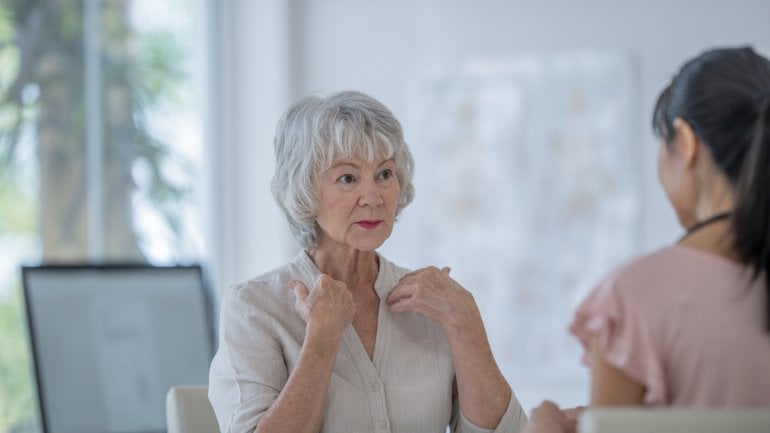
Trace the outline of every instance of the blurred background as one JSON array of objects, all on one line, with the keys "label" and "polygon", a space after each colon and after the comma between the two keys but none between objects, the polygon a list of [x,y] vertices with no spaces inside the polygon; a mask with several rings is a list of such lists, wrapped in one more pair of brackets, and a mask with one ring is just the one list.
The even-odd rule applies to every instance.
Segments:
[{"label": "blurred background", "polygon": [[382,253],[397,264],[414,268],[432,264],[453,267],[453,275],[476,295],[500,366],[527,410],[545,397],[566,405],[586,403],[588,373],[580,364],[580,351],[566,330],[576,303],[597,280],[620,262],[670,243],[681,231],[656,180],[655,163],[658,146],[648,126],[655,97],[683,62],[710,47],[749,44],[766,56],[770,51],[770,3],[765,0],[529,1],[515,0],[0,0],[0,433],[38,432],[36,396],[24,311],[19,265],[51,263],[148,263],[153,265],[202,264],[216,302],[225,285],[263,273],[287,261],[299,251],[268,191],[273,169],[272,137],[278,117],[290,102],[307,93],[353,89],[368,93],[386,104],[401,122],[416,161],[416,201],[404,211]]}]

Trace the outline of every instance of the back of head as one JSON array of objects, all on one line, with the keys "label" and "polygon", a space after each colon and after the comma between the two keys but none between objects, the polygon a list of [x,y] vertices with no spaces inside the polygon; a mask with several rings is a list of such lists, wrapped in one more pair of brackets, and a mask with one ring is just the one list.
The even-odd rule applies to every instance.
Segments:
[{"label": "back of head", "polygon": [[[673,120],[679,117],[689,123],[698,138],[708,149],[714,161],[731,182],[735,192],[735,205],[731,221],[735,250],[743,261],[754,268],[757,276],[764,270],[766,278],[770,278],[770,112],[770,61],[749,47],[710,50],[687,62],[660,95],[653,116],[653,129],[669,144],[674,137]],[[768,284],[768,326],[770,329],[770,284]]]}]

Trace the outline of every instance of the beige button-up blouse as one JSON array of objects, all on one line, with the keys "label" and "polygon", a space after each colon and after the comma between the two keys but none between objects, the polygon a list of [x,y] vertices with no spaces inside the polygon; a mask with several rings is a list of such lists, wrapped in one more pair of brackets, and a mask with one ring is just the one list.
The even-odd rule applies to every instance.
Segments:
[{"label": "beige button-up blouse", "polygon": [[[375,289],[381,299],[373,360],[369,356],[351,324],[345,329],[328,391],[325,415],[321,432],[334,433],[390,432],[407,433],[444,433],[449,425],[453,432],[518,432],[527,419],[516,397],[512,397],[506,412],[495,430],[480,429],[465,419],[460,412],[454,384],[454,371],[447,339],[439,325],[414,313],[390,313],[384,300],[406,271],[381,257]],[[245,433],[253,431],[259,419],[276,399],[296,364],[305,335],[305,322],[294,308],[295,298],[288,284],[293,279],[303,281],[310,289],[320,272],[303,251],[291,262],[275,270],[227,289],[221,308],[218,350],[212,362],[209,380],[209,397],[217,417],[222,433]]]}]

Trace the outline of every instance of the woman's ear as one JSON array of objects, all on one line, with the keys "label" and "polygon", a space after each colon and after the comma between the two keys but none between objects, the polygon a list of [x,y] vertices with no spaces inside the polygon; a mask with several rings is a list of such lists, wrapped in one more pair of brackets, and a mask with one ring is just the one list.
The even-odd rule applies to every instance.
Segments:
[{"label": "woman's ear", "polygon": [[676,148],[677,153],[682,157],[687,167],[692,167],[695,163],[697,159],[699,146],[699,141],[690,124],[685,120],[681,118],[677,118],[673,120],[673,125],[675,132],[675,138],[672,143]]}]

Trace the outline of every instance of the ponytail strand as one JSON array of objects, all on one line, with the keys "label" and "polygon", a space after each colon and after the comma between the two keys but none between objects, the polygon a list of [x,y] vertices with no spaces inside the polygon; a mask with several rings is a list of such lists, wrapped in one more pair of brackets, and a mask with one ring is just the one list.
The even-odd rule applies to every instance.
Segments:
[{"label": "ponytail strand", "polygon": [[736,204],[733,214],[734,247],[743,261],[754,268],[754,278],[758,278],[763,271],[767,293],[766,307],[767,315],[766,329],[770,332],[770,112],[770,88],[761,94],[758,103],[758,114],[754,126],[751,130],[751,139],[736,186]]}]

